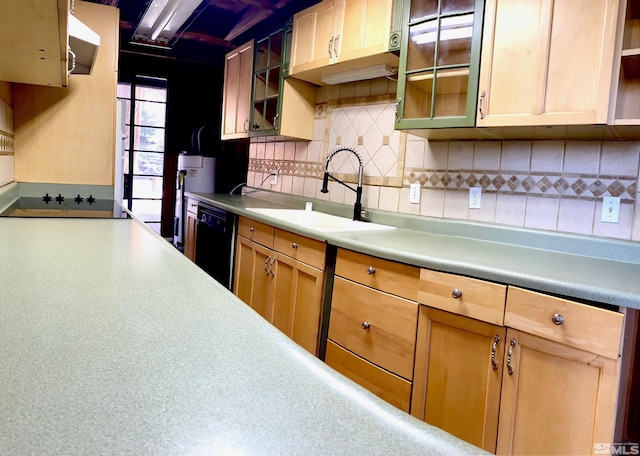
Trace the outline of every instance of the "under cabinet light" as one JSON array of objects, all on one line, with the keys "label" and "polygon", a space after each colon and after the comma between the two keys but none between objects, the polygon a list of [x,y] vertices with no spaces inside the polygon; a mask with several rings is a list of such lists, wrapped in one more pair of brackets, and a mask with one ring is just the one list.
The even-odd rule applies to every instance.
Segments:
[{"label": "under cabinet light", "polygon": [[320,78],[323,83],[330,85],[340,84],[344,83],[390,76],[396,74],[397,70],[386,64],[381,64],[363,68],[336,73],[324,75]]}]

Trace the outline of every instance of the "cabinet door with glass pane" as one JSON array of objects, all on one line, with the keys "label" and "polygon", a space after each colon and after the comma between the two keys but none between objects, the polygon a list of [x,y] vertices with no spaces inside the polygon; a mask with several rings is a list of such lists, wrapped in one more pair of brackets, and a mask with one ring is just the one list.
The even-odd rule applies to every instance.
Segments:
[{"label": "cabinet door with glass pane", "polygon": [[399,73],[396,124],[396,129],[437,128],[474,126],[477,93],[484,0],[404,0],[406,3]]},{"label": "cabinet door with glass pane", "polygon": [[251,132],[258,132],[262,135],[268,132],[276,132],[278,128],[280,83],[281,79],[281,67],[283,47],[283,29],[279,29],[266,37],[256,42],[254,66],[254,77],[252,103]]}]

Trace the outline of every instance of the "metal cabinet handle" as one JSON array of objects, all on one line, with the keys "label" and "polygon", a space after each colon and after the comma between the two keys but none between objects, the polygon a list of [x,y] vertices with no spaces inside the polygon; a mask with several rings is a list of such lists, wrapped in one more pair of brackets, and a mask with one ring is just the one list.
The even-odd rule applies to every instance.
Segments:
[{"label": "metal cabinet handle", "polygon": [[370,266],[369,268],[368,266],[367,273],[370,275],[374,274],[376,271],[376,269],[374,267]]},{"label": "metal cabinet handle", "polygon": [[480,97],[479,102],[479,109],[480,119],[484,119],[485,118],[485,114],[483,111],[483,104],[486,96],[486,92],[487,91],[483,90]]},{"label": "metal cabinet handle", "polygon": [[456,288],[452,290],[452,297],[456,299],[460,298],[462,295],[462,291],[459,289]]},{"label": "metal cabinet handle", "polygon": [[334,40],[335,37],[332,37],[329,42],[328,45],[328,53],[330,58],[333,58],[332,49],[333,44]]},{"label": "metal cabinet handle", "polygon": [[564,321],[564,317],[560,314],[556,314],[558,313],[554,314],[552,318],[552,322],[556,325],[562,325]]},{"label": "metal cabinet handle", "polygon": [[278,128],[278,124],[279,114],[277,113],[274,115],[273,124],[274,129],[276,129]]},{"label": "metal cabinet handle", "polygon": [[512,363],[512,359],[513,351],[514,348],[517,343],[515,339],[511,339],[507,358],[507,364],[508,374],[513,376],[514,370],[511,363]]},{"label": "metal cabinet handle", "polygon": [[269,265],[269,269],[268,273],[272,276],[274,276],[275,275],[273,271],[273,267],[276,261],[276,257],[272,257],[270,262]]},{"label": "metal cabinet handle", "polygon": [[400,119],[400,104],[402,99],[400,98],[399,97],[396,101],[394,109],[395,113],[396,121],[399,121]]},{"label": "metal cabinet handle", "polygon": [[298,248],[298,244],[294,242],[292,242],[291,246],[293,249],[297,249]]},{"label": "metal cabinet handle", "polygon": [[495,335],[494,337],[494,341],[492,345],[491,352],[491,359],[492,369],[495,371],[499,370],[498,369],[498,365],[495,360],[497,348],[497,345],[500,340],[500,336],[499,335]]},{"label": "metal cabinet handle", "polygon": [[335,38],[333,43],[334,57],[338,57],[338,52],[337,47],[340,37],[340,35],[337,35]]},{"label": "metal cabinet handle", "polygon": [[70,70],[68,67],[68,73],[70,74],[75,70],[76,66],[76,54],[70,49],[72,48],[68,48],[68,54],[70,55],[71,59],[71,66]]},{"label": "metal cabinet handle", "polygon": [[263,267],[266,274],[269,274],[269,269],[268,271],[267,267],[271,259],[270,255],[269,257],[268,255],[265,261]]},{"label": "metal cabinet handle", "polygon": [[362,329],[367,330],[370,328],[370,322],[366,321],[363,321],[361,325]]},{"label": "metal cabinet handle", "polygon": [[249,230],[252,234],[253,233],[255,232],[255,228],[254,227],[250,227]]},{"label": "metal cabinet handle", "polygon": [[249,121],[247,118],[244,122],[243,127],[244,132],[248,132],[249,125]]}]

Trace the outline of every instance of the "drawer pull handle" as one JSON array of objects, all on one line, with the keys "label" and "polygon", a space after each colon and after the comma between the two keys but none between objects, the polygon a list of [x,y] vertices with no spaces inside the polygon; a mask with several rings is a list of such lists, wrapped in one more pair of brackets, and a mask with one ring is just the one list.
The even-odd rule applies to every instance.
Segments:
[{"label": "drawer pull handle", "polygon": [[254,227],[250,227],[249,230],[251,233],[255,232],[255,228]]},{"label": "drawer pull handle", "polygon": [[558,313],[554,314],[552,318],[552,322],[556,325],[562,325],[564,321],[564,317],[560,314],[556,314]]},{"label": "drawer pull handle", "polygon": [[495,335],[493,345],[492,343],[491,355],[491,359],[492,369],[495,371],[499,370],[498,369],[498,365],[495,360],[497,348],[497,345],[500,340],[500,336],[499,335]]},{"label": "drawer pull handle", "polygon": [[515,339],[511,339],[507,358],[507,365],[508,373],[509,375],[513,375],[514,371],[513,366],[512,368],[511,360],[514,348],[517,343]]},{"label": "drawer pull handle", "polygon": [[370,275],[374,274],[376,271],[374,267],[370,266],[369,268],[368,266],[367,273]]},{"label": "drawer pull handle", "polygon": [[291,246],[293,249],[297,249],[298,245],[297,243],[293,242],[292,242]]},{"label": "drawer pull handle", "polygon": [[269,270],[267,268],[271,259],[270,255],[269,257],[268,255],[264,263],[264,270],[266,274],[269,274]]},{"label": "drawer pull handle", "polygon": [[362,325],[362,329],[367,330],[370,328],[370,322],[366,321],[365,321],[363,323],[362,321],[361,327]]},{"label": "drawer pull handle", "polygon": [[461,297],[462,295],[462,291],[459,289],[456,288],[452,290],[452,297],[456,299]]}]

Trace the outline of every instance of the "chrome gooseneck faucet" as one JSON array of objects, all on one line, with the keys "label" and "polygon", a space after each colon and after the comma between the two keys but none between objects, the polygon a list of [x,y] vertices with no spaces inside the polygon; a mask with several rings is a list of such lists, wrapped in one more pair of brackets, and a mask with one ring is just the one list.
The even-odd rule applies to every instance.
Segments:
[{"label": "chrome gooseneck faucet", "polygon": [[[362,206],[361,202],[362,194],[363,166],[363,162],[361,157],[353,148],[347,147],[339,147],[328,156],[323,177],[323,184],[321,190],[322,193],[328,193],[328,182],[329,178],[341,184],[356,193],[356,200],[354,205],[353,220],[361,220]],[[338,153],[343,151],[352,153],[357,157],[359,165],[357,188],[354,188],[331,175],[328,170],[329,164],[333,157]]]}]

